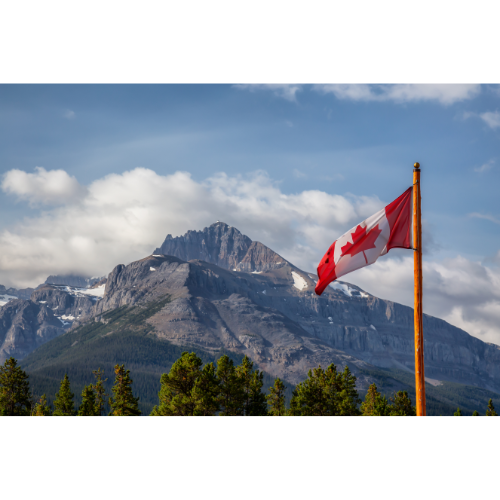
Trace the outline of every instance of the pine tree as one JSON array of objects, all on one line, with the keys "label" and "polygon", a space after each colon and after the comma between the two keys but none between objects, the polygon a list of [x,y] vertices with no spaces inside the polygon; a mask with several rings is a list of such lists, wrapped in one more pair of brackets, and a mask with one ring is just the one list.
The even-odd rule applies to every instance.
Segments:
[{"label": "pine tree", "polygon": [[244,395],[240,380],[236,372],[233,361],[226,355],[222,355],[217,362],[217,368],[216,372],[220,387],[219,398],[218,402],[221,410],[219,415],[226,416],[239,416],[243,415],[243,403]]},{"label": "pine tree", "polygon": [[308,372],[308,378],[297,385],[293,393],[290,405],[289,415],[296,416],[311,416],[315,415],[319,416],[328,415],[332,416],[349,415],[359,415],[357,408],[359,401],[358,393],[355,388],[356,378],[351,373],[347,366],[343,373],[338,373],[335,365],[331,364],[325,371],[320,367]]},{"label": "pine tree", "polygon": [[267,402],[269,407],[268,414],[272,416],[286,416],[285,395],[286,387],[280,378],[276,378],[273,386],[269,388],[269,395],[266,396]]},{"label": "pine tree", "polygon": [[218,398],[220,389],[215,367],[213,363],[205,365],[194,385],[192,392],[192,396],[195,403],[194,415],[199,416],[211,416],[216,414],[219,410]]},{"label": "pine tree", "polygon": [[486,416],[498,416],[498,414],[496,412],[492,402],[492,399],[489,399],[488,408],[486,412]]},{"label": "pine tree", "polygon": [[356,416],[360,415],[360,411],[358,410],[358,406],[361,402],[356,387],[356,378],[350,371],[347,364],[342,374],[334,375],[339,381],[337,385],[339,393],[338,397],[339,401],[338,410],[338,415],[343,416]]},{"label": "pine tree", "polygon": [[454,412],[454,416],[462,416],[462,413],[459,407],[458,407],[455,413]]},{"label": "pine tree", "polygon": [[33,417],[34,416],[50,416],[51,412],[50,407],[47,402],[46,396],[44,393],[34,407]]},{"label": "pine tree", "polygon": [[96,416],[101,415],[96,405],[96,394],[94,386],[91,384],[86,386],[85,386],[81,394],[82,398],[82,402],[79,408],[78,412],[78,416]]},{"label": "pine tree", "polygon": [[391,414],[392,409],[386,397],[381,395],[378,391],[375,382],[369,386],[364,402],[361,405],[361,411],[363,416],[387,416]]},{"label": "pine tree", "polygon": [[253,362],[245,355],[240,365],[236,366],[236,374],[239,380],[242,397],[241,403],[243,416],[263,416],[267,415],[267,405],[265,396],[262,392],[263,380],[263,373],[258,370],[254,371],[253,368]]},{"label": "pine tree", "polygon": [[54,401],[54,407],[55,409],[53,413],[54,416],[71,416],[75,415],[74,404],[74,395],[70,389],[70,382],[66,373],[60,385],[60,389],[58,393],[56,393],[56,397]]},{"label": "pine tree", "polygon": [[97,416],[101,416],[103,414],[105,402],[108,395],[105,391],[104,383],[108,379],[103,379],[104,373],[100,367],[98,370],[94,370],[93,373],[96,379],[96,381],[93,387],[95,395],[95,400],[94,404],[95,410]]},{"label": "pine tree", "polygon": [[472,415],[473,416],[479,416],[479,412],[478,414],[477,410],[475,410]]},{"label": "pine tree", "polygon": [[248,416],[267,416],[267,402],[265,393],[262,392],[262,388],[264,383],[263,380],[264,373],[258,370],[254,370],[250,383],[250,402],[246,414]]},{"label": "pine tree", "polygon": [[392,402],[391,407],[390,415],[395,416],[416,416],[416,408],[412,405],[411,400],[407,392],[408,391],[397,391],[391,399]]},{"label": "pine tree", "polygon": [[17,365],[17,361],[12,357],[5,361],[4,366],[0,366],[0,415],[13,416],[30,415],[32,405],[29,390],[29,386],[28,375]]},{"label": "pine tree", "polygon": [[115,365],[114,369],[115,373],[115,382],[112,389],[113,395],[109,400],[109,404],[111,408],[109,415],[118,416],[137,416],[141,414],[138,405],[139,397],[135,398],[133,395],[131,386],[133,382],[129,374],[130,370],[125,370],[123,363],[122,365]]},{"label": "pine tree", "polygon": [[[172,366],[168,374],[163,374],[160,380],[161,386],[159,394],[159,405],[154,407],[152,415],[161,416],[193,416],[197,407],[197,399],[199,403],[198,410],[202,413],[206,412],[210,403],[207,399],[209,396],[210,388],[205,386],[205,382],[209,381],[212,374],[210,367],[206,368],[203,379],[195,392],[196,392],[196,398],[193,392],[197,382],[200,378],[202,374],[202,360],[194,353],[183,352],[181,356]],[[217,390],[215,395],[211,395],[216,398]]]}]

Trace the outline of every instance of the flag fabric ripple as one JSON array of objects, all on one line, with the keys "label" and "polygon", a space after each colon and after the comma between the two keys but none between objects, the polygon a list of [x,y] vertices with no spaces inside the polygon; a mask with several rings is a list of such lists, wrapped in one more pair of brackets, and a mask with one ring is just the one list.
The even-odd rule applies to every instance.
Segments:
[{"label": "flag fabric ripple", "polygon": [[381,210],[356,226],[336,240],[330,247],[322,259],[317,269],[318,279],[315,290],[319,296],[331,282],[348,273],[374,263],[380,255],[384,255],[392,248],[412,249],[412,187],[409,187],[401,196]]}]

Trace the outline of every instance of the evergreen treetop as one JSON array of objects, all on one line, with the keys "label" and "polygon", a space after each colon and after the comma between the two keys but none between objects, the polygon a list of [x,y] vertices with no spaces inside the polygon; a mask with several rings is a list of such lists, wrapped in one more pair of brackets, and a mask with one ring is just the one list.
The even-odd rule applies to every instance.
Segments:
[{"label": "evergreen treetop", "polygon": [[75,415],[74,402],[74,395],[71,391],[70,386],[70,382],[67,374],[66,373],[60,385],[60,389],[58,393],[56,393],[56,397],[54,401],[54,409],[53,416],[71,416]]},{"label": "evergreen treetop", "polygon": [[309,370],[307,379],[296,386],[290,404],[289,415],[293,416],[310,415],[320,416],[359,415],[357,407],[359,400],[358,394],[355,388],[356,377],[352,375],[347,366],[343,373],[338,373],[335,365],[331,364],[325,371],[320,366],[311,371]]},{"label": "evergreen treetop", "polygon": [[253,370],[253,362],[245,355],[240,365],[236,366],[236,374],[239,381],[242,399],[241,400],[241,410],[243,415],[248,416],[263,416],[267,415],[267,408],[266,395],[262,393],[263,381],[263,373],[258,370]]},{"label": "evergreen treetop", "polygon": [[361,405],[361,412],[363,416],[387,416],[391,415],[392,408],[388,401],[386,397],[381,395],[378,391],[375,382],[369,386],[364,402]]},{"label": "evergreen treetop", "polygon": [[32,405],[29,390],[28,374],[17,365],[17,361],[12,357],[5,361],[4,366],[0,366],[0,415],[11,416],[25,416],[30,415]]},{"label": "evergreen treetop", "polygon": [[397,391],[391,399],[392,403],[390,413],[393,416],[416,416],[416,408],[412,405],[411,400],[407,392],[408,391]]},{"label": "evergreen treetop", "polygon": [[269,409],[268,410],[268,414],[272,416],[286,416],[285,395],[286,387],[280,378],[276,378],[273,386],[269,388],[269,393],[266,397]]},{"label": "evergreen treetop", "polygon": [[236,416],[244,414],[243,401],[245,396],[244,391],[233,362],[227,355],[223,355],[218,359],[216,373],[220,386],[218,402],[220,409],[220,415],[225,416]]},{"label": "evergreen treetop", "polygon": [[101,416],[103,414],[105,402],[108,395],[105,391],[104,383],[108,379],[103,379],[104,373],[100,367],[98,370],[94,370],[93,373],[96,379],[96,381],[93,386],[95,397],[94,407],[97,416]]},{"label": "evergreen treetop", "polygon": [[113,395],[109,400],[109,404],[111,408],[109,415],[118,416],[137,416],[141,414],[138,405],[139,397],[134,397],[133,395],[131,386],[133,382],[129,373],[130,371],[125,369],[123,364],[121,365],[115,365],[115,382],[112,389]]},{"label": "evergreen treetop", "polygon": [[[167,416],[194,416],[196,410],[204,414],[206,410],[205,406],[210,406],[208,399],[217,397],[217,390],[213,395],[213,388],[210,384],[210,380],[215,383],[214,371],[209,367],[202,371],[203,361],[194,353],[183,352],[181,356],[172,366],[168,374],[163,374],[160,380],[161,386],[159,394],[159,405],[154,407],[152,414],[158,416],[162,415]],[[203,381],[199,380],[203,374]]]},{"label": "evergreen treetop", "polygon": [[498,416],[498,414],[496,412],[492,402],[492,399],[489,399],[488,407],[486,412],[486,416]]},{"label": "evergreen treetop", "polygon": [[35,408],[34,406],[33,416],[50,416],[51,412],[50,407],[47,402],[46,396],[44,393],[37,404],[36,402]]},{"label": "evergreen treetop", "polygon": [[91,384],[86,386],[85,386],[81,394],[82,398],[82,402],[79,408],[78,412],[78,416],[99,416],[100,413],[96,405],[96,394],[94,386]]}]

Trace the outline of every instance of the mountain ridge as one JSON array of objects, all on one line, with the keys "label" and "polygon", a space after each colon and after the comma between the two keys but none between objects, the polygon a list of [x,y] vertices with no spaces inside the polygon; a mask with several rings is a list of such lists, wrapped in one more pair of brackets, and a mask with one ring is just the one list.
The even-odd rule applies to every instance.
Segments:
[{"label": "mountain ridge", "polygon": [[[412,372],[414,360],[413,335],[413,309],[399,304],[378,298],[349,283],[336,281],[319,297],[313,292],[317,276],[301,270],[261,243],[252,241],[233,227],[219,221],[200,231],[188,231],[184,236],[175,238],[168,234],[163,244],[151,255],[127,265],[118,264],[108,276],[103,297],[94,299],[85,309],[63,297],[64,290],[38,290],[31,298],[37,304],[52,296],[51,308],[63,302],[72,311],[82,312],[78,318],[75,313],[70,332],[92,321],[101,321],[104,314],[124,306],[144,307],[166,295],[172,296],[172,301],[146,321],[154,330],[152,335],[176,345],[190,345],[214,352],[222,349],[248,355],[263,371],[296,383],[304,379],[309,368],[334,362],[340,367],[347,365],[360,376],[360,387],[365,387],[369,380],[363,373],[374,367]],[[489,345],[440,319],[424,315],[426,375],[434,383],[449,382],[473,385],[500,393],[500,347]],[[166,250],[175,255],[163,255]],[[209,260],[200,260],[200,254]]]}]

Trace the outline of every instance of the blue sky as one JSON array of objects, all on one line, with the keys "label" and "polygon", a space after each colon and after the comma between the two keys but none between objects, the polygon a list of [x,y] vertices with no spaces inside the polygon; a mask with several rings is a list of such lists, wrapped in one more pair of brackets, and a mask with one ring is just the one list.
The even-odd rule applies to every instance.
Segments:
[{"label": "blue sky", "polygon": [[[1,173],[14,169],[32,171],[38,165],[48,170],[63,169],[85,184],[112,172],[121,172],[142,166],[163,174],[185,169],[200,181],[220,170],[230,174],[243,174],[259,169],[266,170],[286,194],[314,188],[340,194],[375,195],[387,202],[398,196],[411,181],[411,164],[420,160],[423,174],[424,217],[431,225],[435,241],[447,256],[458,251],[472,257],[485,257],[498,251],[499,240],[494,222],[468,215],[474,213],[500,218],[500,209],[497,193],[500,179],[499,156],[500,127],[492,128],[477,115],[500,110],[500,89],[485,85],[475,97],[448,104],[432,101],[402,102],[386,101],[380,102],[339,99],[333,94],[323,94],[306,85],[295,93],[295,100],[290,100],[271,90],[247,91],[227,85],[101,85],[93,86],[67,85],[30,86],[4,86],[0,87]],[[2,206],[11,216],[2,220],[2,225],[8,224],[10,217],[28,213],[24,205],[12,204],[12,198],[2,196]]]},{"label": "blue sky", "polygon": [[[189,172],[191,180],[176,178],[190,193],[198,201],[197,189],[211,195],[197,207],[205,216],[158,220],[149,233],[135,232],[124,223],[123,232],[139,242],[128,255],[106,249],[110,259],[101,265],[103,251],[98,240],[82,244],[92,258],[81,266],[30,256],[30,264],[20,273],[21,265],[5,257],[0,264],[0,283],[27,286],[54,272],[104,273],[121,260],[140,258],[146,247],[160,244],[167,233],[182,234],[189,229],[199,229],[218,218],[233,224],[254,239],[259,239],[309,271],[328,247],[324,247],[374,209],[392,201],[412,183],[412,163],[419,161],[422,167],[423,214],[427,244],[425,259],[443,287],[468,288],[475,297],[444,291],[445,298],[431,312],[493,342],[500,331],[492,326],[500,316],[500,280],[497,273],[500,253],[500,87],[491,85],[316,86],[312,85],[1,85],[0,90],[0,173],[3,177],[0,205],[3,215],[0,225],[4,255],[21,252],[16,246],[38,248],[61,248],[66,240],[76,241],[98,231],[84,216],[97,204],[91,200],[99,186],[114,193],[112,186],[124,179],[126,172],[150,172],[147,183],[173,185],[169,178],[177,172]],[[380,277],[368,273],[345,278],[382,297],[409,303],[411,298],[398,292],[408,281],[379,286]],[[265,223],[261,197],[270,211],[273,197],[306,207],[282,226]],[[336,202],[351,203],[352,214],[319,224],[314,233],[307,227],[322,210],[344,210]],[[182,197],[172,205],[160,203],[157,207],[138,200],[138,211],[151,211],[148,221],[162,212],[183,211]],[[123,197],[139,200],[148,193],[135,195],[133,179],[115,201],[112,194],[109,202],[117,212]],[[211,210],[222,195],[225,199],[241,208],[241,216]],[[387,259],[408,269],[407,255],[399,251]],[[470,300],[492,321],[477,323],[478,310],[465,311]],[[317,192],[327,193],[330,204],[311,207],[318,199]],[[468,277],[450,277],[457,269],[471,265]],[[62,170],[61,185],[50,177],[50,171]],[[45,228],[47,235],[32,236],[36,228]],[[273,213],[291,213],[281,204]],[[52,243],[48,241],[57,228],[60,233]],[[372,272],[386,273],[383,263]],[[489,287],[490,296],[480,294]]]}]

